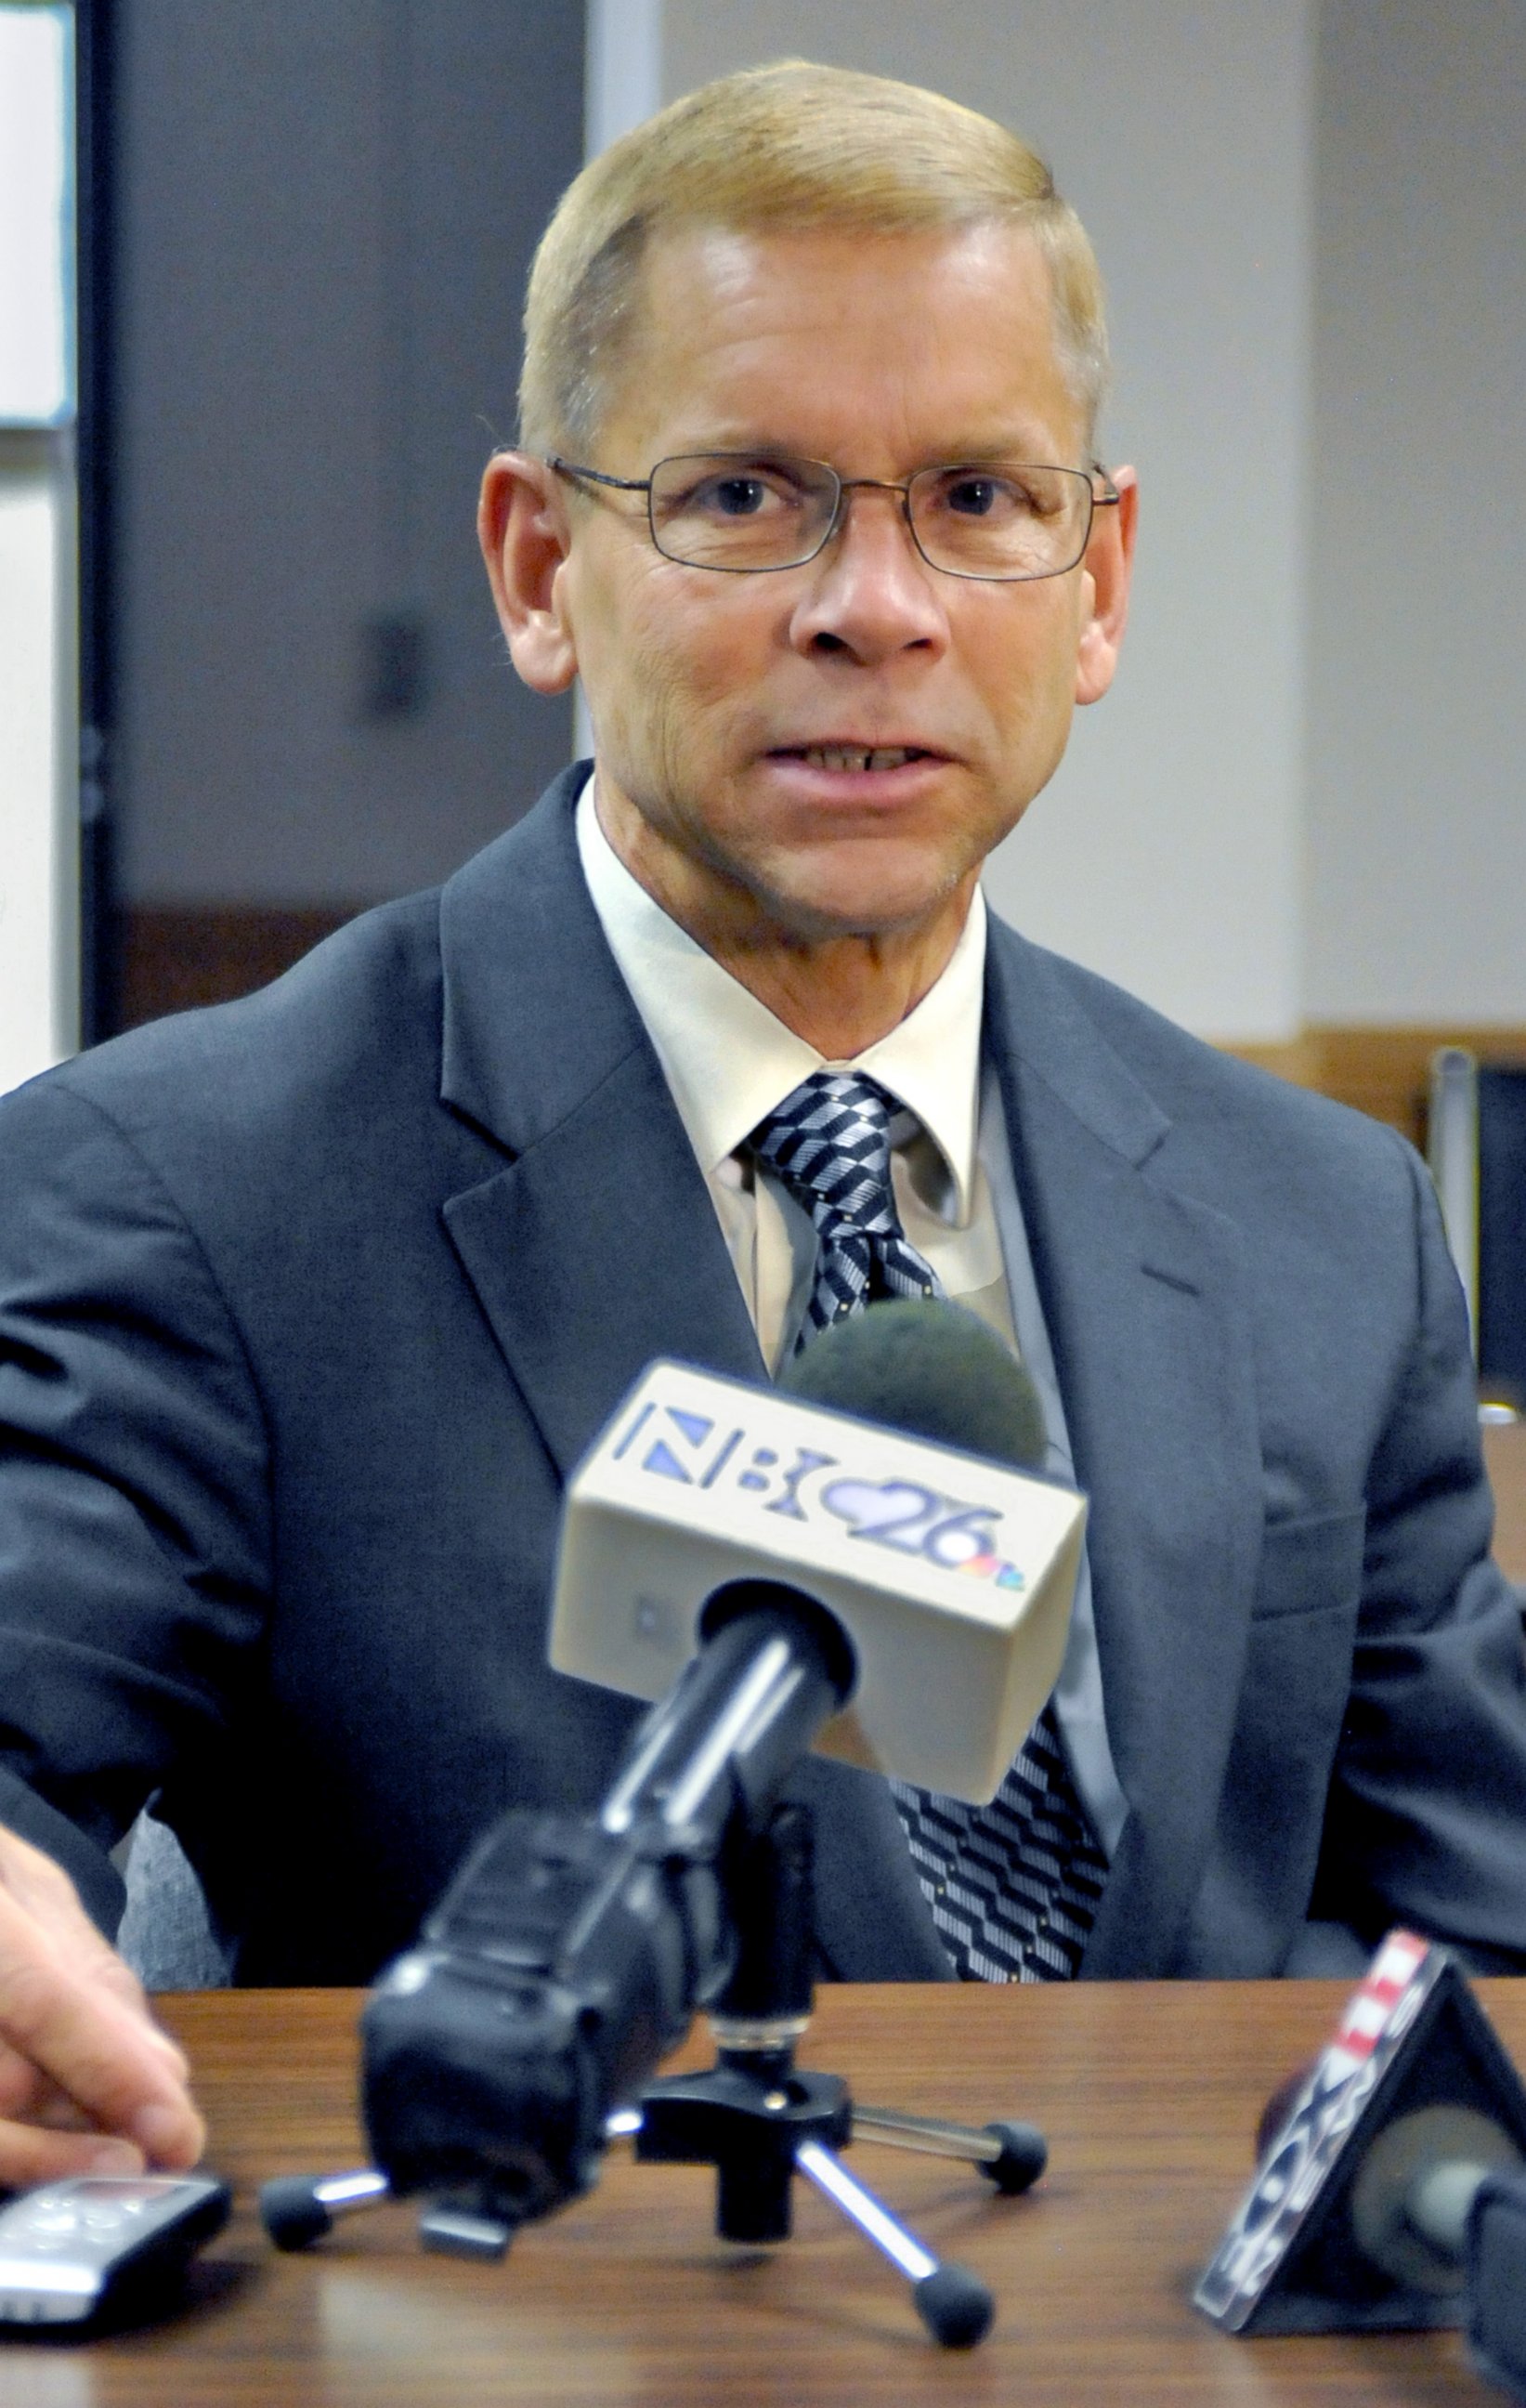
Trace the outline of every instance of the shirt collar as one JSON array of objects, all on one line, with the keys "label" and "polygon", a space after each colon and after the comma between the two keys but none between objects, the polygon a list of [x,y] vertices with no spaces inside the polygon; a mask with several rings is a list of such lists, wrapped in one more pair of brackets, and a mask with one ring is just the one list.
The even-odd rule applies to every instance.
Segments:
[{"label": "shirt collar", "polygon": [[934,1140],[953,1182],[956,1222],[967,1223],[973,1197],[977,1115],[986,924],[983,898],[977,887],[955,950],[937,981],[906,1019],[849,1063],[826,1061],[695,942],[641,887],[614,852],[598,823],[591,776],[578,801],[576,827],[583,874],[603,931],[649,1034],[701,1168],[712,1178],[764,1117],[816,1069],[851,1068],[871,1076],[915,1114]]}]

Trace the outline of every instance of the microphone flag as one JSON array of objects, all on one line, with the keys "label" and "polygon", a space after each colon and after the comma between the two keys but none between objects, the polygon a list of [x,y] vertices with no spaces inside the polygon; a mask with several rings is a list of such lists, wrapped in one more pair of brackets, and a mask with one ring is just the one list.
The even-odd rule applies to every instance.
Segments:
[{"label": "microphone flag", "polygon": [[859,1670],[854,1695],[820,1733],[819,1751],[977,1804],[991,1799],[1056,1683],[1063,1656],[1086,1515],[1083,1497],[1064,1484],[770,1390],[664,1359],[649,1366],[580,1464],[567,1489],[549,1650],[553,1668],[649,1700],[664,1695],[698,1645],[701,1611],[719,1586],[762,1576],[793,1585],[834,1614],[851,1640]]}]

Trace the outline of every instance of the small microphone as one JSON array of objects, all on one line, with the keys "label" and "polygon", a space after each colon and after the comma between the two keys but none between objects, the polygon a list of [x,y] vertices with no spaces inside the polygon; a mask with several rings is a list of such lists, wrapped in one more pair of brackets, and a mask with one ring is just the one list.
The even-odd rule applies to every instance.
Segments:
[{"label": "small microphone", "polygon": [[1468,2324],[1477,2362],[1508,2387],[1526,2372],[1526,2316],[1519,2307],[1526,2264],[1526,2090],[1448,1950],[1403,1929],[1390,1932],[1345,2008],[1333,2038],[1293,2086],[1283,2085],[1262,2118],[1257,2171],[1193,2296],[1196,2306],[1228,2331],[1246,2334]]}]

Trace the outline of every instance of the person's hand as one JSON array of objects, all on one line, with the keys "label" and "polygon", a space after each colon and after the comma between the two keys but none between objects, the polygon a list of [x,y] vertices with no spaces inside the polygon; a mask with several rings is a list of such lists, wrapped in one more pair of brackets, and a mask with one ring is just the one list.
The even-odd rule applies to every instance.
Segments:
[{"label": "person's hand", "polygon": [[90,2172],[128,2173],[151,2166],[180,2170],[196,2164],[206,2128],[191,2099],[185,2056],[153,2021],[140,1983],[91,1923],[68,1877],[53,1860],[14,1833],[0,1828],[0,2186],[18,2188]]}]

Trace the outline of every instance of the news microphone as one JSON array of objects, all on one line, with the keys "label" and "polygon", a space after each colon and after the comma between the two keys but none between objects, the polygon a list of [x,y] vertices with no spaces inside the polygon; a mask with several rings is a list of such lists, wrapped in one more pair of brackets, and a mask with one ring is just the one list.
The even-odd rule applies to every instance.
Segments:
[{"label": "news microphone", "polygon": [[858,1666],[852,1699],[819,1733],[819,1751],[977,1804],[991,1799],[1052,1690],[1063,1659],[1087,1509],[1076,1490],[1034,1472],[1046,1442],[1041,1411],[1029,1376],[995,1333],[964,1308],[939,1300],[881,1303],[822,1332],[771,1391],[665,1360],[652,1364],[575,1472],[566,1497],[549,1651],[553,1668],[651,1700],[666,1692],[694,1652],[707,1598],[732,1580],[767,1573],[824,1606],[847,1633]]},{"label": "news microphone", "polygon": [[1333,2038],[1293,2091],[1281,2093],[1267,2121],[1257,2172],[1193,2295],[1197,2307],[1226,2329],[1241,2334],[1458,2325],[1471,2310],[1472,2343],[1481,2364],[1513,2371],[1495,2379],[1519,2382],[1526,2366],[1526,2317],[1516,2304],[1526,2265],[1526,2091],[1456,1962],[1446,1949],[1403,1929],[1390,1932],[1345,2008]]},{"label": "news microphone", "polygon": [[[563,1523],[551,1639],[552,1665],[654,1699],[596,1816],[506,1813],[474,1850],[412,1948],[384,1973],[363,2017],[365,2119],[377,2162],[395,2193],[468,2184],[478,2222],[506,2231],[573,2199],[594,2180],[611,2114],[636,2096],[694,2014],[754,1980],[729,1887],[772,1825],[783,1784],[810,1744],[972,1800],[991,1797],[1059,1675],[1084,1517],[1077,1494],[991,1459],[1042,1446],[1042,1418],[1026,1375],[976,1316],[943,1301],[880,1305],[817,1339],[792,1375],[797,1393],[760,1391],[673,1362],[652,1365],[573,1476]],[[846,1399],[930,1431],[919,1437],[843,1413]],[[992,1455],[953,1450],[948,1438],[970,1434]],[[807,1926],[796,1971],[808,2004]]]}]

